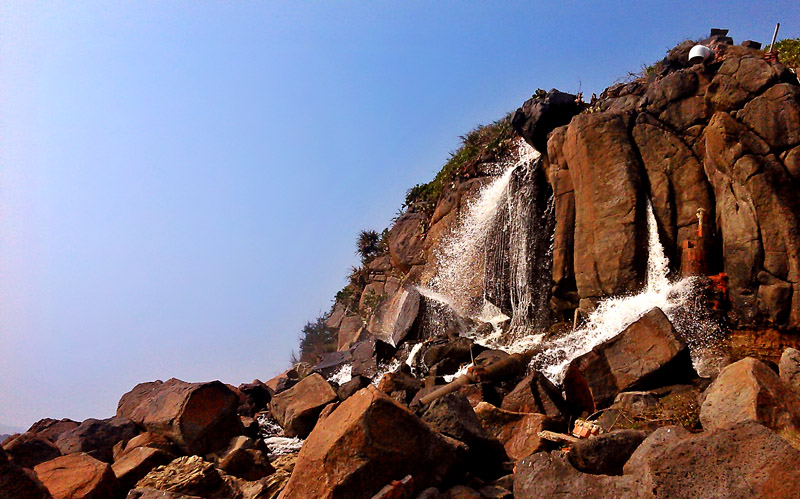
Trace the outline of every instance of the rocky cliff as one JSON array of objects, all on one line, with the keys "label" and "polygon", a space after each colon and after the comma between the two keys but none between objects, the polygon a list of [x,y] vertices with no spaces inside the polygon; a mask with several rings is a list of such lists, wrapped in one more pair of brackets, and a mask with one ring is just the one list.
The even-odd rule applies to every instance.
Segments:
[{"label": "rocky cliff", "polygon": [[434,181],[411,188],[402,212],[384,236],[366,234],[362,267],[354,269],[325,323],[315,324],[314,334],[337,340],[335,352],[306,352],[309,360],[264,383],[258,380],[235,387],[218,382],[190,383],[175,379],[142,383],[121,397],[115,417],[81,422],[46,419],[4,441],[0,453],[0,493],[3,497],[106,498],[358,498],[389,499],[581,497],[798,497],[800,448],[800,353],[796,349],[800,324],[798,202],[800,171],[800,84],[795,73],[752,45],[736,46],[724,35],[704,40],[714,57],[689,64],[690,42],[679,45],[643,75],[611,87],[589,101],[557,91],[539,91],[510,116],[471,132]]}]

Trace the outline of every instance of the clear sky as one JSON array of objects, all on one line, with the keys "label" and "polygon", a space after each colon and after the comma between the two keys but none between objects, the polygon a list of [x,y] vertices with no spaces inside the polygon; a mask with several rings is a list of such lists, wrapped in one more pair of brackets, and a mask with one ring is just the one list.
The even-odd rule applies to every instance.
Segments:
[{"label": "clear sky", "polygon": [[386,227],[412,185],[430,180],[458,144],[458,135],[515,109],[538,88],[598,93],[628,73],[657,60],[682,39],[704,37],[711,27],[729,28],[735,41],[769,39],[776,21],[782,22],[781,38],[798,36],[798,5],[796,1],[464,2],[397,1],[332,2],[140,1],[81,2],[6,0],[0,8],[0,423],[25,427],[43,417],[83,419],[112,416],[120,396],[139,382],[174,377],[190,381],[217,379],[233,384],[269,378],[285,369],[303,324],[328,309],[356,258],[354,242],[359,229]]}]

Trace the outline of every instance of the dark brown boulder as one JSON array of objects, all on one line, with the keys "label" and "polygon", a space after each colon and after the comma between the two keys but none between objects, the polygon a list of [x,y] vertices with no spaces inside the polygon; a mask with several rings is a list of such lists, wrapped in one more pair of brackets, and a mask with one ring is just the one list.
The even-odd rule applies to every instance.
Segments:
[{"label": "dark brown boulder", "polygon": [[477,475],[491,479],[496,478],[502,470],[501,463],[508,460],[503,444],[497,439],[490,436],[481,424],[470,403],[465,396],[459,393],[451,393],[432,402],[422,416],[422,420],[441,433],[465,443],[469,448],[469,467]]},{"label": "dark brown boulder", "polygon": [[639,430],[618,430],[609,433],[605,433],[585,439],[581,439],[572,444],[568,457],[570,462],[577,469],[585,473],[607,475],[623,475],[623,467],[635,450],[647,437],[647,432]]},{"label": "dark brown boulder", "polygon": [[45,418],[33,424],[28,431],[30,433],[35,433],[44,438],[54,443],[63,432],[76,428],[80,423],[66,418],[59,420],[49,418]]},{"label": "dark brown boulder", "polygon": [[617,394],[625,390],[638,388],[660,381],[664,384],[673,384],[695,376],[687,346],[681,341],[669,320],[660,309],[655,308],[615,337],[572,361],[567,369],[563,384],[567,402],[576,408],[591,413],[611,405]]},{"label": "dark brown boulder", "polygon": [[113,446],[120,442],[125,442],[137,435],[139,431],[133,421],[125,417],[117,416],[103,420],[88,419],[75,428],[64,432],[60,435],[55,443],[61,454],[66,455],[78,452],[84,452],[101,461],[108,463],[113,461]]},{"label": "dark brown boulder", "polygon": [[580,102],[578,96],[553,89],[543,95],[536,95],[524,103],[514,114],[512,118],[512,126],[526,141],[538,151],[543,153],[547,153],[547,135],[556,128],[568,124],[573,117],[581,112],[584,106]]},{"label": "dark brown boulder", "polygon": [[700,410],[700,418],[704,429],[711,430],[729,427],[734,424],[749,421],[758,422],[777,432],[796,435],[800,433],[800,395],[787,386],[774,371],[761,361],[751,358],[746,358],[725,367],[704,393],[705,399]]},{"label": "dark brown boulder", "polygon": [[520,499],[549,499],[555,497],[601,498],[648,497],[646,493],[640,495],[635,480],[631,477],[625,476],[621,477],[589,474],[582,473],[574,468],[563,454],[559,452],[538,452],[527,457],[517,464],[514,476],[514,497]]},{"label": "dark brown boulder", "polygon": [[38,478],[47,488],[54,499],[109,499],[115,497],[119,491],[117,480],[110,465],[96,459],[85,453],[76,453],[63,456],[36,466],[34,470]]},{"label": "dark brown boulder", "polygon": [[337,348],[338,351],[347,351],[355,344],[366,339],[369,335],[361,317],[357,315],[343,317],[338,333]]},{"label": "dark brown boulder", "polygon": [[349,398],[315,428],[306,441],[301,451],[291,479],[279,497],[285,499],[299,497],[365,499],[371,498],[388,482],[412,475],[417,490],[443,483],[459,469],[459,459],[465,451],[452,440],[440,435],[403,407],[370,385]]},{"label": "dark brown boulder", "polygon": [[338,398],[342,401],[346,400],[348,398],[361,389],[369,385],[370,381],[367,377],[355,375],[348,381],[339,386],[336,390]]},{"label": "dark brown boulder", "polygon": [[56,445],[36,433],[27,432],[18,436],[9,442],[4,444],[3,448],[14,463],[25,468],[32,469],[39,464],[59,457],[61,453]]},{"label": "dark brown boulder", "polygon": [[241,423],[236,412],[239,400],[236,394],[221,382],[189,383],[173,378],[164,383],[150,383],[139,385],[123,397],[118,408],[118,415],[126,416],[148,431],[164,435],[174,442],[185,452],[192,454],[203,454],[224,447],[233,435],[241,434]]},{"label": "dark brown boulder", "polygon": [[486,402],[480,402],[475,406],[474,411],[483,427],[489,435],[499,440],[503,445],[509,458],[513,460],[519,460],[535,452],[539,452],[547,448],[548,443],[537,434],[542,430],[561,431],[565,429],[563,423],[541,414],[517,413],[500,409]]},{"label": "dark brown boulder", "polygon": [[24,469],[10,461],[4,451],[0,447],[0,497],[7,499],[52,499],[51,495],[45,486],[39,481],[34,472]]},{"label": "dark brown boulder", "polygon": [[269,461],[253,439],[244,436],[234,437],[226,450],[220,453],[217,463],[218,467],[228,474],[245,480],[252,481],[258,480],[275,472],[275,469],[270,465]]},{"label": "dark brown boulder", "polygon": [[508,411],[517,412],[543,414],[556,419],[566,419],[568,412],[566,405],[560,390],[539,371],[534,371],[525,378],[509,393],[503,399],[501,408]]},{"label": "dark brown boulder", "polygon": [[127,499],[203,499],[198,496],[192,496],[173,492],[169,492],[147,487],[149,488],[138,488],[130,490],[126,498]]},{"label": "dark brown boulder", "polygon": [[249,383],[239,385],[238,390],[238,394],[240,399],[238,413],[240,415],[252,417],[258,412],[266,408],[270,400],[270,395],[268,387],[260,380],[256,379]]},{"label": "dark brown boulder", "polygon": [[274,396],[270,404],[271,413],[285,431],[286,436],[291,437],[298,436],[304,439],[312,430],[322,409],[329,403],[338,399],[336,393],[328,382],[318,374],[313,373],[291,388]]},{"label": "dark brown boulder", "polygon": [[352,347],[352,359],[351,374],[354,376],[363,376],[370,379],[378,373],[379,369],[379,365],[386,363],[392,356],[394,352],[394,348],[389,344],[371,337],[370,339],[359,342]]}]

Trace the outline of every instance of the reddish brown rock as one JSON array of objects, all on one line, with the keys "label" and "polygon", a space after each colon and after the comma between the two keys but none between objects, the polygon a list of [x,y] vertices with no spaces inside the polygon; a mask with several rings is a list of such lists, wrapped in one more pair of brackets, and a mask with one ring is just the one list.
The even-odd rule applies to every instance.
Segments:
[{"label": "reddish brown rock", "polygon": [[695,376],[687,346],[681,341],[669,320],[660,309],[655,308],[615,337],[572,361],[567,370],[563,384],[567,402],[573,406],[589,413],[609,406],[618,393],[646,385],[658,379],[674,384]]},{"label": "reddish brown rock", "polygon": [[174,378],[164,383],[148,383],[143,388],[139,385],[123,397],[118,408],[118,415],[125,416],[151,432],[161,434],[167,437],[188,453],[204,454],[223,447],[227,444],[231,437],[241,433],[241,423],[236,413],[239,401],[237,395],[221,382],[189,383]]},{"label": "reddish brown rock", "polygon": [[800,394],[796,393],[783,382],[778,375],[762,362],[752,358],[746,358],[725,367],[704,393],[705,398],[700,411],[700,418],[704,429],[711,430],[729,427],[734,424],[749,421],[758,422],[780,433],[800,433]]},{"label": "reddish brown rock", "polygon": [[54,499],[109,499],[115,497],[119,490],[117,481],[110,465],[96,459],[85,453],[76,453],[63,456],[36,466],[34,470],[38,478],[47,488]]},{"label": "reddish brown rock", "polygon": [[251,438],[243,436],[234,437],[226,450],[221,453],[217,463],[220,468],[228,474],[245,480],[252,481],[258,480],[272,474],[275,470],[261,450],[257,448],[256,442]]},{"label": "reddish brown rock", "polygon": [[483,426],[491,436],[499,440],[503,445],[508,456],[514,460],[519,460],[531,454],[545,449],[548,443],[538,436],[539,432],[545,430],[559,431],[563,429],[562,424],[542,414],[517,413],[500,409],[486,402],[481,402],[474,409],[475,413]]},{"label": "reddish brown rock", "polygon": [[140,488],[132,489],[127,495],[126,499],[204,499],[197,496],[192,496],[173,492],[169,492],[147,487],[149,488]]},{"label": "reddish brown rock", "polygon": [[238,414],[242,416],[252,417],[258,412],[266,408],[271,398],[268,387],[257,378],[250,383],[242,384],[238,386],[239,403]]},{"label": "reddish brown rock", "polygon": [[575,214],[574,266],[577,289],[582,298],[624,294],[637,291],[642,286],[646,257],[646,244],[644,206],[640,195],[643,186],[638,159],[628,135],[629,122],[625,115],[606,113],[579,114],[571,122],[564,137],[563,154],[574,186]]},{"label": "reddish brown rock", "polygon": [[649,434],[643,430],[618,430],[609,433],[605,433],[576,441],[572,445],[567,458],[575,468],[586,473],[608,475],[622,475],[624,466],[633,453]]},{"label": "reddish brown rock", "polygon": [[338,399],[336,393],[328,382],[318,374],[314,373],[308,376],[291,388],[274,396],[270,405],[272,414],[284,430],[286,435],[290,437],[298,436],[304,438],[311,432],[322,409],[329,403]]},{"label": "reddish brown rock", "polygon": [[0,496],[4,499],[52,499],[52,497],[46,488],[31,470],[26,470],[15,464],[9,460],[5,452],[0,447]]},{"label": "reddish brown rock", "polygon": [[413,265],[421,265],[425,263],[425,258],[423,250],[424,234],[424,229],[427,222],[427,216],[422,213],[408,212],[400,217],[395,223],[389,232],[389,250],[392,266],[405,273],[409,271]]},{"label": "reddish brown rock", "polygon": [[61,453],[55,444],[35,433],[26,432],[20,435],[8,442],[4,443],[3,448],[13,461],[16,464],[25,468],[32,469],[37,465],[41,463],[55,458],[61,455]]},{"label": "reddish brown rock", "polygon": [[360,316],[356,315],[344,317],[338,332],[338,336],[337,351],[345,351],[350,349],[356,343],[365,339],[367,335],[366,329]]},{"label": "reddish brown rock", "polygon": [[344,402],[310,434],[301,451],[292,477],[279,497],[285,499],[299,497],[369,499],[389,481],[412,475],[418,491],[440,483],[458,469],[458,457],[464,452],[456,444],[432,430],[425,423],[371,385],[360,391]]},{"label": "reddish brown rock", "polygon": [[565,419],[568,413],[561,391],[550,381],[538,371],[534,371],[525,378],[509,393],[503,399],[501,408],[511,412],[534,413],[543,414],[556,419]]},{"label": "reddish brown rock", "polygon": [[779,374],[781,379],[791,388],[800,394],[800,350],[793,348],[786,348],[781,356],[779,363]]},{"label": "reddish brown rock", "polygon": [[115,444],[127,441],[138,434],[138,430],[133,422],[125,417],[117,416],[103,420],[88,419],[73,429],[61,433],[55,443],[61,454],[65,455],[80,452],[84,452],[99,460],[109,463],[113,460],[113,448]]},{"label": "reddish brown rock", "polygon": [[137,483],[137,488],[150,488],[162,491],[202,497],[220,497],[217,492],[228,493],[228,497],[234,497],[233,491],[223,478],[222,474],[209,462],[205,461],[200,456],[184,456],[176,459],[165,466],[156,467]]},{"label": "reddish brown rock", "polygon": [[157,466],[164,465],[172,461],[174,456],[159,449],[148,447],[136,447],[128,452],[111,466],[116,477],[122,488],[126,490],[131,488],[150,471]]}]

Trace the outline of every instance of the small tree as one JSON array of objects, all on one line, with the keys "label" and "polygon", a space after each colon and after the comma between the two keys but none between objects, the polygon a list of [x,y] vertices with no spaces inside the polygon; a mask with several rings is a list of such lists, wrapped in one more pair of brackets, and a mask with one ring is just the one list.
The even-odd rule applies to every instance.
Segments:
[{"label": "small tree", "polygon": [[380,244],[381,240],[381,236],[374,230],[362,230],[358,236],[356,244],[356,253],[360,255],[363,263],[365,263],[369,260],[382,253]]},{"label": "small tree", "polygon": [[298,360],[293,352],[293,360],[315,364],[318,360],[318,356],[323,353],[336,351],[338,338],[335,332],[328,328],[326,322],[330,314],[326,313],[316,318],[314,321],[309,321],[302,329],[299,346],[300,355]]}]

